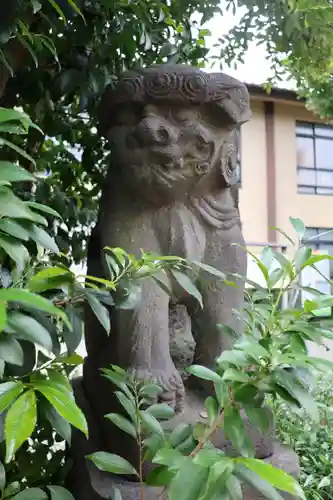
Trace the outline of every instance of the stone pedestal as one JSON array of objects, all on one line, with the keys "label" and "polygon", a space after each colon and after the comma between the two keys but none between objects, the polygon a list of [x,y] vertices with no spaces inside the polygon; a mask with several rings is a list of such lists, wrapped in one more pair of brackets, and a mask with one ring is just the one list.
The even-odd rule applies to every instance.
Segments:
[{"label": "stone pedestal", "polygon": [[[69,453],[73,461],[73,466],[68,476],[67,486],[73,494],[76,500],[95,500],[110,499],[113,488],[117,488],[121,491],[123,500],[141,500],[140,485],[117,475],[102,472],[97,469],[94,464],[85,458],[87,454],[104,449],[101,437],[96,426],[81,384],[81,379],[76,379],[73,384],[76,401],[84,412],[88,421],[90,436],[88,441],[83,434],[73,429],[72,444]],[[257,430],[250,427],[245,417],[245,424],[254,445],[257,458],[264,456],[263,460],[275,466],[296,477],[299,475],[299,463],[297,455],[290,449],[274,441],[273,423],[269,433],[265,437]],[[165,429],[172,429],[181,422],[194,423],[204,420],[204,408],[202,399],[192,391],[188,391],[185,402],[184,412],[164,424]],[[145,491],[145,500],[165,500],[160,497],[162,490],[161,488],[146,486]],[[217,447],[231,454],[231,444],[226,440],[221,432],[212,440]],[[244,484],[244,500],[260,500],[264,497],[258,491]],[[289,496],[284,494],[285,499]]]}]

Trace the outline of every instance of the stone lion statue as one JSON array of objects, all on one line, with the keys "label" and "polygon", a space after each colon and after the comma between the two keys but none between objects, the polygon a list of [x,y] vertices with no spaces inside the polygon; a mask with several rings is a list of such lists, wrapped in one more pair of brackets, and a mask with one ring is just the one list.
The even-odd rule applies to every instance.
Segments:
[{"label": "stone lion statue", "polygon": [[[139,255],[141,249],[160,255],[174,255],[208,264],[228,275],[233,273],[246,274],[246,258],[238,208],[235,140],[240,125],[251,118],[247,88],[240,82],[222,73],[207,73],[186,65],[160,65],[128,72],[123,75],[115,87],[109,86],[104,93],[101,106],[100,129],[110,143],[112,160],[101,199],[98,222],[91,237],[88,255],[88,275],[107,276],[103,247],[123,247],[127,252]],[[113,310],[111,314],[111,336],[107,335],[91,311],[86,310],[85,335],[88,356],[84,365],[83,386],[93,412],[98,419],[104,442],[114,446],[110,424],[103,416],[111,411],[110,384],[101,377],[99,369],[115,364],[132,371],[139,377],[157,382],[164,389],[160,399],[180,413],[183,407],[185,394],[183,381],[171,358],[169,345],[169,295],[151,279],[143,282],[142,300],[131,310]],[[236,288],[228,286],[218,277],[207,274],[201,288],[204,307],[190,300],[176,283],[169,284],[178,301],[186,306],[195,342],[194,362],[212,368],[217,356],[230,346],[231,339],[222,335],[216,325],[221,323],[229,325],[238,334],[242,327],[240,317],[234,312],[242,307],[244,291],[241,281]]]}]

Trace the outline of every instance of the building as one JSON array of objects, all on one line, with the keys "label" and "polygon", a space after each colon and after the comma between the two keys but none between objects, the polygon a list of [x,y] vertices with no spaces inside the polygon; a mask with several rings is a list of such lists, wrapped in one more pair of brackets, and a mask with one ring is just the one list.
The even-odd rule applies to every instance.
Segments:
[{"label": "building", "polygon": [[[293,237],[294,233],[288,217],[299,217],[304,223],[307,229],[306,238],[333,229],[333,125],[329,126],[316,115],[308,111],[303,100],[298,99],[296,93],[289,90],[273,89],[269,95],[258,85],[248,85],[252,103],[253,119],[242,127],[240,137],[239,165],[240,177],[240,208],[244,235],[248,248],[257,255],[261,254],[262,247],[268,244],[280,250],[283,248],[288,253],[288,240],[271,227],[278,227]],[[320,252],[326,252],[333,256],[333,231],[309,242],[313,249]],[[316,272],[308,276],[311,285],[332,294],[330,285]],[[258,267],[249,259],[248,276],[255,281],[263,283]],[[333,267],[329,261],[324,261],[324,268],[320,270],[328,277],[333,278]],[[333,349],[329,354],[315,348],[315,353],[333,358]]]},{"label": "building", "polygon": [[[294,91],[274,89],[269,95],[258,85],[248,85],[252,103],[253,119],[242,127],[240,141],[240,207],[245,238],[249,245],[268,243],[281,245],[287,242],[281,235],[269,227],[276,226],[290,232],[289,216],[301,218],[309,230],[309,236],[333,228],[333,126],[326,125],[320,118],[307,110],[303,101],[298,99]],[[326,235],[322,241],[318,241],[316,247],[333,253],[333,233]]]}]

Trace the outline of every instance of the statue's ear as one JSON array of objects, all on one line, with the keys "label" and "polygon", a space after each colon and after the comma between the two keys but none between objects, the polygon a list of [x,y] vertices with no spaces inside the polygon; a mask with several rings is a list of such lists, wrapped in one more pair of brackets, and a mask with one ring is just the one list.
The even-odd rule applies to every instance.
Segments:
[{"label": "statue's ear", "polygon": [[221,173],[224,183],[229,187],[237,183],[238,179],[237,174],[237,158],[239,138],[239,132],[235,128],[230,134],[228,138],[224,143],[222,147],[221,168]]}]

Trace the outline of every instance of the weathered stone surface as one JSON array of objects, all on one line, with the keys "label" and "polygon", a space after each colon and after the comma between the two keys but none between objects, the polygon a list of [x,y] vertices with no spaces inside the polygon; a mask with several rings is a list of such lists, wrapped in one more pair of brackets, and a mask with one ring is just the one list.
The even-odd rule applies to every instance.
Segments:
[{"label": "weathered stone surface", "polygon": [[[76,379],[73,384],[76,401],[87,416],[90,437],[88,441],[79,431],[73,429],[72,440],[72,447],[69,453],[75,465],[70,472],[66,482],[76,500],[99,500],[109,498],[113,488],[117,488],[121,491],[123,500],[141,500],[140,487],[138,483],[116,475],[101,472],[89,461],[85,457],[89,454],[102,449],[103,447],[93,414],[86,398],[81,379]],[[297,455],[290,449],[274,441],[274,432],[272,427],[267,439],[256,430],[248,426],[247,430],[256,449],[256,454],[258,458],[266,455],[265,461],[296,477],[299,473],[299,463]],[[171,429],[181,422],[195,423],[203,420],[201,416],[203,409],[202,400],[195,394],[191,392],[186,396],[184,413],[164,424],[165,430]],[[244,500],[260,500],[264,498],[256,489],[244,484]],[[216,446],[232,454],[232,448],[229,444],[220,433],[212,439]],[[160,500],[161,488],[145,487],[145,500]],[[283,494],[286,499],[290,500],[291,496]]]},{"label": "weathered stone surface", "polygon": [[[101,104],[100,129],[110,142],[112,158],[101,200],[98,222],[91,236],[88,252],[88,275],[108,277],[103,247],[121,247],[130,253],[140,255],[141,249],[160,255],[175,255],[212,266],[226,275],[246,275],[246,257],[238,207],[238,194],[236,168],[238,127],[251,117],[247,88],[240,82],[221,73],[207,73],[185,65],[151,67],[126,73],[115,88],[107,88]],[[87,352],[83,370],[83,378],[76,391],[77,399],[88,419],[90,434],[89,442],[74,432],[71,454],[75,464],[70,480],[76,493],[76,500],[95,499],[92,489],[100,492],[98,498],[106,498],[101,491],[109,488],[119,478],[106,478],[88,465],[83,457],[93,451],[102,450],[121,455],[138,469],[139,453],[135,440],[117,428],[104,416],[110,412],[123,413],[110,382],[101,376],[100,369],[113,364],[121,366],[140,378],[158,383],[163,389],[160,400],[170,405],[178,415],[169,425],[176,425],[177,420],[195,421],[203,405],[204,398],[214,390],[212,384],[190,377],[186,383],[203,392],[200,396],[184,387],[184,367],[193,362],[214,368],[216,357],[232,345],[231,337],[222,335],[216,325],[227,324],[239,335],[242,331],[242,318],[236,311],[242,311],[245,284],[239,279],[236,287],[230,287],[217,276],[202,271],[197,280],[203,299],[203,308],[186,294],[176,281],[169,278],[168,286],[172,293],[172,305],[169,295],[151,279],[143,281],[141,298],[131,310],[112,309],[111,314],[111,336],[107,334],[88,306],[85,313],[85,336]],[[256,456],[263,457],[272,454],[272,433],[265,437],[253,430],[252,440],[256,443]],[[137,499],[137,486],[124,481],[124,499]],[[216,445],[230,451],[230,445],[221,434],[216,436]],[[147,489],[146,499],[155,498],[155,490]],[[151,464],[147,464],[144,473],[149,471]]]},{"label": "weathered stone surface", "polygon": [[[139,484],[127,480],[119,476],[104,473],[99,471],[90,464],[86,464],[85,474],[82,474],[81,468],[81,480],[76,482],[76,488],[72,489],[76,499],[83,500],[98,500],[109,499],[112,492],[113,488],[119,489],[122,495],[122,500],[141,500],[141,493]],[[297,455],[290,449],[275,442],[273,455],[264,461],[269,463],[296,477],[299,473],[299,461]],[[243,500],[263,500],[267,498],[264,495],[254,488],[244,483],[243,488]],[[150,487],[145,486],[145,500],[167,500],[167,495],[161,496],[162,488]],[[296,498],[284,492],[280,492],[283,498],[290,500]]]}]

